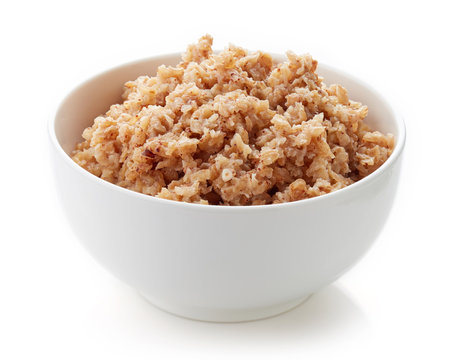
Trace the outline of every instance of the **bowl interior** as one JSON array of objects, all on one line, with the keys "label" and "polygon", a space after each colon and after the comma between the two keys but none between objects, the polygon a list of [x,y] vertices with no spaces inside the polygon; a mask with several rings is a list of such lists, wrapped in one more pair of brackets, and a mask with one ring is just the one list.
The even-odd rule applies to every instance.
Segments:
[{"label": "bowl interior", "polygon": [[[174,65],[180,61],[180,54],[169,54],[126,64],[103,73],[83,83],[73,91],[65,98],[57,112],[54,125],[54,129],[57,140],[65,152],[69,155],[77,143],[82,140],[81,135],[84,129],[92,124],[95,117],[104,113],[109,109],[110,105],[120,102],[124,83],[141,75],[155,75],[157,69],[161,64]],[[329,84],[336,83],[340,84],[346,88],[352,100],[359,101],[367,105],[370,111],[365,121],[373,128],[382,132],[395,134],[397,144],[402,137],[401,130],[398,124],[398,120],[392,108],[382,96],[364,83],[340,71],[319,63],[318,73],[325,78],[325,83]],[[278,61],[283,58],[275,56]]]}]

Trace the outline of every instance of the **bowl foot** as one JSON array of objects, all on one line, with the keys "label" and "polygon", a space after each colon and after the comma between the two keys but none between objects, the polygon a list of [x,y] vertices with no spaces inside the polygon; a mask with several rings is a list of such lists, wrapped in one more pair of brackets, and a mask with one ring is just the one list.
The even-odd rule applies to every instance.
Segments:
[{"label": "bowl foot", "polygon": [[143,293],[140,293],[146,300],[159,309],[177,316],[193,320],[212,322],[220,322],[224,323],[252,321],[272,317],[291,310],[306,301],[311,295],[307,295],[297,299],[288,302],[266,307],[258,308],[232,309],[219,309],[191,307],[177,304],[161,303],[151,296]]}]

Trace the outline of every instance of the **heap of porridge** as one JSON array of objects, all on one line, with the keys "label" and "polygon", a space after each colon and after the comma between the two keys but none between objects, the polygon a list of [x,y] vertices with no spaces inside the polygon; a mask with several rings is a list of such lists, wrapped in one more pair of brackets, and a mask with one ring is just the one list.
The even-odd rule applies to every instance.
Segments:
[{"label": "heap of porridge", "polygon": [[122,103],[113,105],[107,113],[94,119],[94,124],[83,131],[84,141],[78,144],[72,155],[74,161],[93,174],[105,180],[131,190],[161,198],[194,203],[218,205],[257,205],[289,202],[319,196],[345,187],[369,175],[384,163],[391,154],[394,144],[393,135],[371,130],[363,121],[368,111],[366,105],[348,99],[346,90],[340,85],[325,85],[316,73],[317,62],[309,55],[298,56],[289,51],[285,62],[275,63],[270,55],[262,52],[249,53],[240,47],[230,46],[219,54],[212,53],[212,36],[206,35],[194,45],[190,45],[177,66],[160,66],[155,77],[143,76],[126,83]]}]

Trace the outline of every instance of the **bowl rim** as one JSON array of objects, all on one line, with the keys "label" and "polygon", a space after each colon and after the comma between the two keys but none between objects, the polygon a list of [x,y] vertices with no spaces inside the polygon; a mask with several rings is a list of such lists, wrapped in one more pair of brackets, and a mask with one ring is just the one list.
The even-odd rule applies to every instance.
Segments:
[{"label": "bowl rim", "polygon": [[[390,157],[376,170],[371,174],[356,182],[341,189],[325,194],[311,198],[288,202],[275,204],[257,205],[209,205],[185,202],[159,198],[134,191],[109,182],[98,177],[92,174],[73,161],[69,155],[65,152],[57,138],[56,131],[56,121],[63,105],[80,89],[89,83],[110,73],[124,68],[141,64],[145,62],[154,61],[164,58],[181,57],[181,52],[177,53],[165,53],[128,62],[112,67],[87,79],[75,87],[65,96],[59,101],[57,109],[53,117],[48,120],[48,133],[50,140],[58,154],[62,157],[67,165],[74,170],[91,181],[107,188],[125,195],[135,197],[140,200],[155,202],[162,205],[182,207],[191,210],[209,210],[226,212],[263,211],[274,211],[280,209],[308,205],[320,202],[326,202],[347,195],[352,192],[368,185],[390,168],[399,158],[403,151],[406,140],[406,128],[403,118],[397,111],[393,103],[383,96],[374,87],[362,80],[344,71],[330,65],[323,63],[317,63],[323,68],[349,79],[362,87],[366,88],[377,98],[388,106],[390,110],[397,129],[398,134],[394,149]],[[269,53],[274,59],[279,58],[284,59],[283,54],[277,54]]]}]

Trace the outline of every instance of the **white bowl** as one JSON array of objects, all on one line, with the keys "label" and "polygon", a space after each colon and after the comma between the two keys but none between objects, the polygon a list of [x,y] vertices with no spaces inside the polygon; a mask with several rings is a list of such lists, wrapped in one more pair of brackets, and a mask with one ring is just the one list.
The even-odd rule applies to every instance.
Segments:
[{"label": "white bowl", "polygon": [[392,205],[397,186],[405,134],[403,121],[385,99],[367,85],[351,76],[320,63],[319,71],[327,83],[339,83],[347,88],[352,99],[361,101],[369,106],[369,114],[366,121],[379,131],[394,133],[396,140],[395,150],[385,164],[369,176],[342,190],[315,198],[284,204],[234,207],[191,204],[160,199],[134,192],[109,183],[91,174],[72,161],[69,155],[81,138],[82,130],[91,124],[96,116],[105,112],[110,105],[119,101],[123,83],[144,74],[153,75],[160,64],[177,64],[180,54],[172,54],[147,59],[117,67],[91,79],[79,86],[65,98],[49,128],[52,146],[52,154],[59,196],[65,212],[74,231],[89,252],[110,272],[139,291],[156,306],[181,316],[200,320],[229,322],[258,319],[278,314],[298,305],[312,293],[334,281],[357,262],[368,250],[384,225]]}]

